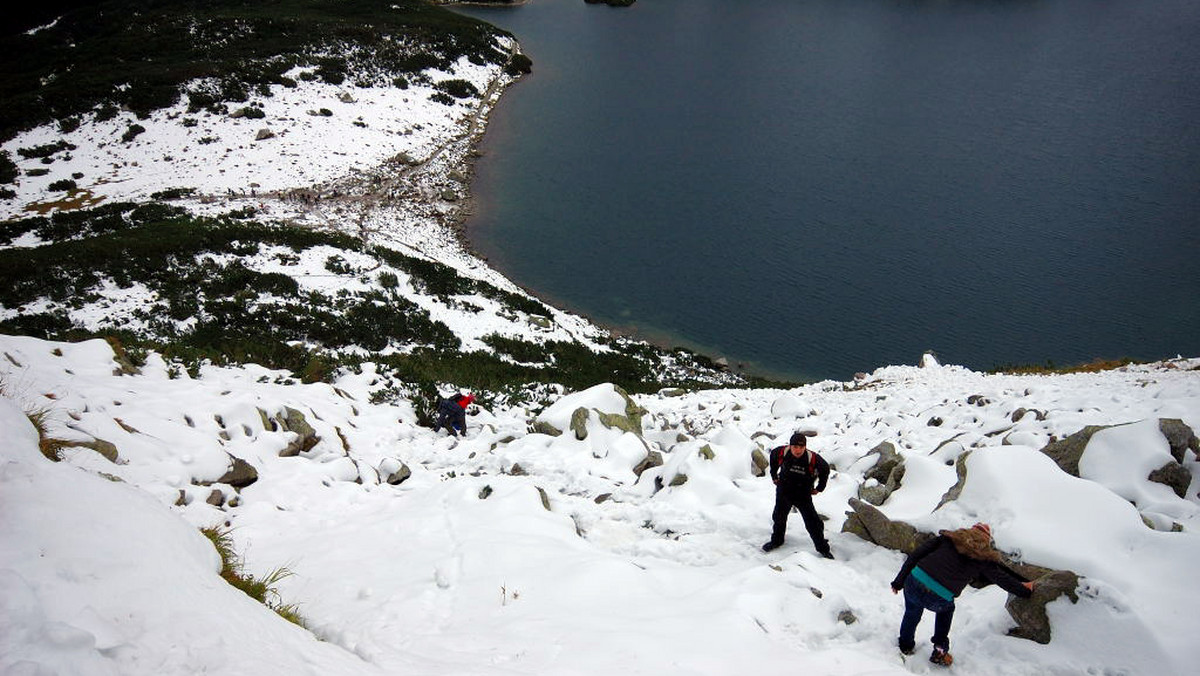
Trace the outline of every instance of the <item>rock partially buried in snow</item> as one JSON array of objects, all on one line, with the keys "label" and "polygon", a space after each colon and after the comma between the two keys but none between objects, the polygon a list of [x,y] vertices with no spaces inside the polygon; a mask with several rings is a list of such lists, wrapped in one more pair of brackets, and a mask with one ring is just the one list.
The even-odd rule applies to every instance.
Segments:
[{"label": "rock partially buried in snow", "polygon": [[862,500],[851,498],[849,504],[851,511],[847,512],[847,519],[842,527],[843,532],[851,533],[867,541],[892,550],[899,551],[906,554],[910,553],[931,537],[929,533],[924,533],[907,523],[891,520],[878,509]]},{"label": "rock partially buried in snow", "polygon": [[1042,644],[1049,644],[1052,638],[1051,625],[1045,606],[1065,595],[1073,604],[1078,602],[1077,590],[1079,583],[1079,576],[1069,571],[1038,571],[1029,566],[1013,566],[1019,573],[1028,578],[1036,580],[1033,596],[1028,599],[1024,599],[1010,595],[1004,607],[1018,624],[1007,632],[1010,636],[1027,639]]},{"label": "rock partially buried in snow", "polygon": [[410,468],[403,462],[393,458],[386,458],[380,464],[378,470],[378,474],[388,485],[397,485],[402,483],[411,477],[412,473]]},{"label": "rock partially buried in snow", "polygon": [[[620,388],[610,383],[604,383],[585,390],[564,396],[536,417],[534,425],[547,425],[561,433],[569,429],[574,431],[578,440],[586,439],[586,424],[592,410],[598,414],[597,420],[605,427],[619,429],[640,435],[642,427],[642,416],[647,412],[633,402],[629,395]],[[579,409],[584,409],[584,413],[578,413]]]},{"label": "rock partially buried in snow", "polygon": [[78,447],[87,448],[96,452],[112,463],[117,464],[120,462],[117,448],[113,443],[97,438],[81,441],[71,441],[64,444],[64,446],[71,447]]},{"label": "rock partially buried in snow", "polygon": [[295,433],[296,437],[290,442],[286,448],[278,453],[282,457],[291,457],[310,450],[320,442],[320,438],[313,427],[308,423],[303,413],[291,407],[284,407],[284,412],[276,417],[268,429],[275,429],[276,423],[283,431]]},{"label": "rock partially buried in snow", "polygon": [[860,485],[858,493],[860,498],[874,505],[882,505],[899,486],[905,473],[904,460],[897,452],[894,445],[885,441],[873,448],[867,455],[878,454],[877,462],[864,474],[864,483]]},{"label": "rock partially buried in snow", "polygon": [[661,453],[655,450],[651,450],[647,454],[646,458],[640,463],[633,468],[633,473],[639,477],[647,470],[656,467],[662,466],[664,461]]},{"label": "rock partially buried in snow", "polygon": [[242,488],[250,485],[254,483],[258,480],[258,473],[254,467],[247,462],[239,458],[229,455],[230,463],[230,469],[214,483],[227,484],[236,488]]},{"label": "rock partially buried in snow", "polygon": [[[1192,479],[1191,471],[1182,464],[1187,449],[1194,449],[1196,438],[1190,427],[1178,419],[1159,419],[1112,426],[1088,426],[1062,440],[1048,444],[1040,450],[1069,474],[1104,484],[1135,504],[1153,502],[1152,496],[1143,496],[1144,490],[1135,485],[1139,480],[1165,485],[1179,498],[1185,498]],[[1111,459],[1128,468],[1125,477],[1104,470]]]},{"label": "rock partially buried in snow", "polygon": [[761,448],[757,448],[751,452],[752,471],[755,477],[760,477],[765,476],[769,467],[769,460],[764,452]]},{"label": "rock partially buried in snow", "polygon": [[1193,430],[1180,419],[1164,419],[1159,419],[1160,430],[1168,442],[1172,456],[1178,462],[1182,464],[1185,460],[1185,452],[1190,449],[1196,457],[1200,460],[1200,442]]},{"label": "rock partially buried in snow", "polygon": [[1079,476],[1079,462],[1092,435],[1107,427],[1094,425],[1085,427],[1081,430],[1063,439],[1051,443],[1042,448],[1041,452],[1049,457],[1065,471],[1073,476]]}]

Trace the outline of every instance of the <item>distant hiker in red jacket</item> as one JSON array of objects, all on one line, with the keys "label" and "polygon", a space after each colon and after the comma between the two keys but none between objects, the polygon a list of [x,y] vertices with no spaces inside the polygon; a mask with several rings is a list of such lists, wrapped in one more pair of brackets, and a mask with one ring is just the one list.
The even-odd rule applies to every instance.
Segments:
[{"label": "distant hiker in red jacket", "polygon": [[761,547],[768,552],[782,545],[784,541],[788,516],[793,506],[798,508],[803,518],[804,524],[818,552],[827,559],[833,558],[828,542],[824,536],[824,525],[812,502],[812,497],[823,491],[826,487],[830,469],[828,463],[820,456],[807,448],[807,439],[803,433],[798,432],[792,435],[788,445],[775,448],[770,453],[770,475],[776,486],[776,500],[772,516],[773,528],[771,539]]},{"label": "distant hiker in red jacket", "polygon": [[460,433],[465,435],[466,427],[466,410],[476,399],[471,393],[465,394],[459,393],[450,398],[440,398],[437,407],[438,418],[434,428],[435,432],[443,428],[447,430],[451,436],[456,436]]},{"label": "distant hiker in red jacket", "polygon": [[1009,592],[1023,598],[1031,597],[1034,584],[1002,564],[1000,554],[992,545],[990,526],[984,523],[977,523],[971,527],[950,531],[944,530],[912,552],[891,584],[894,593],[904,592],[905,606],[898,642],[900,651],[909,656],[915,649],[915,630],[925,609],[935,612],[935,627],[932,639],[934,647],[930,659],[933,663],[948,666],[952,663],[948,635],[955,608],[954,600],[971,581],[982,581],[984,585],[994,583]]}]

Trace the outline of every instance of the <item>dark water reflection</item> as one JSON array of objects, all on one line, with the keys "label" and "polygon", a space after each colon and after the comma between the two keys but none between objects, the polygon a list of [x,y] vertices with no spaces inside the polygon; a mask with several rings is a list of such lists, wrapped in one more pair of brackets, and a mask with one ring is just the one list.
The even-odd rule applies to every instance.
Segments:
[{"label": "dark water reflection", "polygon": [[508,92],[493,117],[475,185],[480,212],[469,225],[473,244],[511,278],[558,304],[609,324],[746,363],[758,372],[795,377],[844,377],[888,363],[913,363],[929,348],[947,361],[984,369],[1004,363],[1073,363],[1100,357],[1158,358],[1200,351],[1200,75],[1200,3],[1193,0],[918,1],[904,0],[645,0],[621,10],[570,0],[536,0],[516,9],[463,9],[516,33],[534,63],[534,73]]}]

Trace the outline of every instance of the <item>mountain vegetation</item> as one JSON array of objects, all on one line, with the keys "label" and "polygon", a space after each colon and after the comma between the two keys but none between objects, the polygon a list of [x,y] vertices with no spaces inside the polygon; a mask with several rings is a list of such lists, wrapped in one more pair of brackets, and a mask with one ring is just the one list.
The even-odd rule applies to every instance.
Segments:
[{"label": "mountain vegetation", "polygon": [[[709,359],[681,349],[666,351],[635,341],[613,338],[602,352],[568,341],[536,342],[493,334],[484,340],[493,350],[465,350],[453,330],[412,299],[422,297],[481,314],[486,303],[498,314],[547,321],[551,311],[539,301],[463,276],[448,266],[381,247],[369,247],[347,234],[260,223],[244,211],[217,218],[199,218],[164,202],[112,204],[0,224],[0,246],[30,235],[44,242],[40,247],[0,249],[0,306],[25,310],[0,322],[0,332],[63,340],[109,337],[135,355],[154,348],[194,373],[203,362],[220,364],[251,363],[290,371],[303,382],[327,381],[339,367],[353,367],[368,359],[382,365],[398,386],[419,384],[424,391],[437,381],[520,398],[531,383],[552,382],[574,389],[609,380],[635,393],[670,386],[701,387],[712,384],[722,371]],[[323,259],[323,274],[344,282],[334,293],[303,288],[291,274],[257,271],[255,260],[266,259],[283,271],[292,269],[306,251]],[[139,298],[137,308],[123,317],[104,309],[115,294]],[[89,306],[109,316],[85,327],[69,315]]]},{"label": "mountain vegetation", "polygon": [[284,74],[296,66],[313,67],[312,77],[335,83],[404,85],[427,69],[447,65],[465,55],[478,63],[503,63],[509,56],[494,49],[493,37],[504,32],[490,25],[417,0],[104,0],[97,2],[53,2],[20,11],[0,39],[0,96],[6,103],[0,111],[0,140],[7,140],[20,131],[55,120],[64,130],[79,126],[82,114],[98,112],[101,119],[125,108],[143,117],[184,97],[195,110],[223,110],[248,100],[252,92],[267,96],[271,85],[296,86]]}]

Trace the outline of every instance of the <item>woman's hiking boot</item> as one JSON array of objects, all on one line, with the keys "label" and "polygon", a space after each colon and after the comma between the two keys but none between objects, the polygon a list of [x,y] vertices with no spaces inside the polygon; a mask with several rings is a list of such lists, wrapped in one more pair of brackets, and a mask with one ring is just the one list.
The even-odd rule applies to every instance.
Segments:
[{"label": "woman's hiking boot", "polygon": [[950,666],[953,662],[953,657],[947,650],[935,646],[930,657],[930,662],[943,666]]}]

